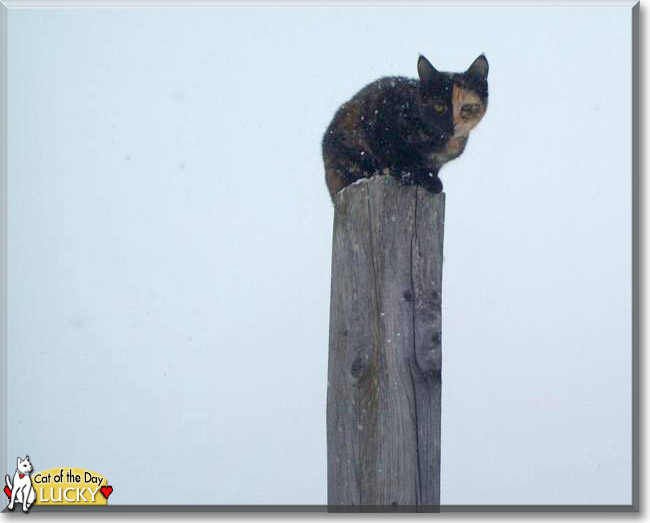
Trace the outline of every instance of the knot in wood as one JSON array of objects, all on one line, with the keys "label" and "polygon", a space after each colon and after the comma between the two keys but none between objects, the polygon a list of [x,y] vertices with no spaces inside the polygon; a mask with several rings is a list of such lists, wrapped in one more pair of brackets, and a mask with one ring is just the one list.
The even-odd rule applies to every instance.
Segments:
[{"label": "knot in wood", "polygon": [[423,374],[430,376],[440,372],[442,367],[441,333],[438,331],[434,331],[429,342],[418,350],[416,352],[416,362],[419,369]]},{"label": "knot in wood", "polygon": [[359,380],[363,374],[366,367],[365,359],[361,356],[356,356],[353,361],[350,370],[351,374],[355,379]]}]

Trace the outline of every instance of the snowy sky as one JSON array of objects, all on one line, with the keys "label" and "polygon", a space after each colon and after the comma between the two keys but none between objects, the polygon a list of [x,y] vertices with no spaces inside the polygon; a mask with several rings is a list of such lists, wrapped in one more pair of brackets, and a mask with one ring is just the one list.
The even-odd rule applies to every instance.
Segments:
[{"label": "snowy sky", "polygon": [[[481,51],[490,60],[490,103],[486,117],[472,134],[464,155],[441,171],[447,194],[443,304],[443,355],[442,504],[628,504],[631,499],[631,16],[630,8],[370,9],[251,9],[11,10],[9,15],[9,463],[29,452],[36,471],[59,466],[81,466],[104,474],[115,488],[112,504],[320,504],[326,502],[325,408],[332,209],[323,179],[320,139],[336,108],[369,81],[387,74],[414,75],[418,53],[423,53],[441,70],[464,70]],[[193,470],[200,473],[200,482],[178,480]]]}]

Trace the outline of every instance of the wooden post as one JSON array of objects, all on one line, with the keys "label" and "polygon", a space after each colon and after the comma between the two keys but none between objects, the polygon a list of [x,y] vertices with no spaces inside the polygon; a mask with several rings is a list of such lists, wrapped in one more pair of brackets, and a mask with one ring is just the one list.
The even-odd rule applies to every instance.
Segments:
[{"label": "wooden post", "polygon": [[445,197],[418,187],[402,187],[391,177],[379,176],[346,188],[336,196],[333,242],[327,413],[328,475],[328,503],[330,511],[439,511],[440,485],[441,315],[441,293]]}]

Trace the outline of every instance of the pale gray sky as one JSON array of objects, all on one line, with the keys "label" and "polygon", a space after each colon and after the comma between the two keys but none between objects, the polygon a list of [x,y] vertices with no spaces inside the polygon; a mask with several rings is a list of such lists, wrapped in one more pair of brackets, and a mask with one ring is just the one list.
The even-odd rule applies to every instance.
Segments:
[{"label": "pale gray sky", "polygon": [[[325,408],[332,209],[323,179],[319,140],[337,107],[371,79],[392,74],[415,76],[417,53],[424,53],[441,70],[464,70],[481,51],[490,61],[490,105],[461,158],[442,169],[447,197],[443,302],[443,383],[442,504],[629,504],[631,497],[631,16],[629,8],[371,9],[252,9],[11,10],[9,16],[9,463],[28,452],[37,471],[58,466],[81,466],[105,475],[115,488],[111,504],[320,504],[326,502]],[[185,481],[188,471],[198,471],[197,481]]]}]

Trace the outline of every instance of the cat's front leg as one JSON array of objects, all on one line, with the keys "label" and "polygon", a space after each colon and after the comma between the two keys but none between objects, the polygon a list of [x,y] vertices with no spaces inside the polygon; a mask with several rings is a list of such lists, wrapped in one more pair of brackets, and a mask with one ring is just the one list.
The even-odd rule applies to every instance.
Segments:
[{"label": "cat's front leg", "polygon": [[443,190],[443,185],[438,175],[438,169],[420,169],[417,173],[415,179],[415,183],[420,186],[426,189],[435,194],[440,194]]},{"label": "cat's front leg", "polygon": [[34,488],[30,485],[27,495],[26,500],[27,498],[27,506],[29,509],[34,502],[36,497]]}]

